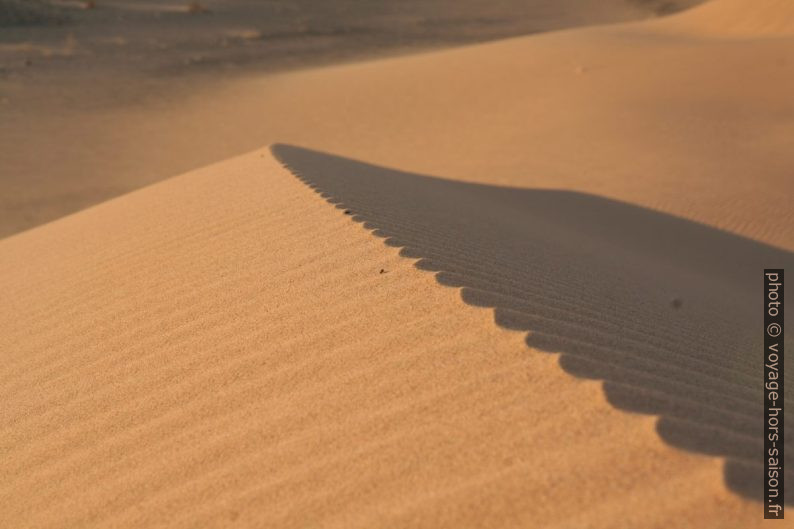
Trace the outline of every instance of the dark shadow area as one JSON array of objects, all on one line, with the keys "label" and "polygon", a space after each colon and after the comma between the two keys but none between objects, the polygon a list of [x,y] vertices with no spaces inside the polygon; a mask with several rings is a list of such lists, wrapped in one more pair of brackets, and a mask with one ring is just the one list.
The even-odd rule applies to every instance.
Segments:
[{"label": "dark shadow area", "polygon": [[26,27],[34,25],[43,25],[62,24],[68,19],[63,11],[55,6],[41,0],[0,0],[0,28],[19,27]]},{"label": "dark shadow area", "polygon": [[[530,347],[560,354],[559,363],[566,372],[579,377],[603,380],[608,401],[621,410],[658,416],[657,430],[662,439],[675,447],[726,458],[725,479],[728,486],[741,495],[759,499],[762,493],[763,268],[794,268],[794,254],[691,221],[598,196],[568,191],[508,188],[451,181],[393,170],[291,146],[275,145],[272,152],[297,177],[407,257],[418,259],[417,268],[433,272],[442,285],[459,287],[466,304],[493,308],[498,326],[528,332],[526,342]],[[787,481],[794,484],[794,443],[790,434],[786,442]],[[789,420],[794,404],[786,399]],[[794,498],[789,486],[787,503]]]}]

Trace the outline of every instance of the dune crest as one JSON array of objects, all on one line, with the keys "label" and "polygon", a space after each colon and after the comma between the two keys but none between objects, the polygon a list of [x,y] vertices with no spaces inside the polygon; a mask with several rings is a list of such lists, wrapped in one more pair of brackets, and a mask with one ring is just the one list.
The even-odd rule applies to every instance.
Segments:
[{"label": "dune crest", "polygon": [[[461,304],[458,289],[439,288],[435,280],[308,189],[264,149],[157,184],[0,242],[0,411],[0,517],[8,527],[422,527],[635,527],[760,528],[759,506],[725,490],[720,460],[672,448],[658,437],[652,417],[614,410],[598,383],[562,373],[553,355],[531,353],[522,334],[494,326],[492,312]],[[401,177],[390,185],[423,202],[436,196],[421,181]],[[588,315],[593,299],[559,300],[586,322],[606,322],[609,316]],[[368,169],[351,175],[342,193],[371,195]],[[399,192],[391,217],[413,208]],[[477,217],[486,228],[497,202],[489,203]],[[453,241],[437,240],[439,252],[458,251]],[[564,293],[569,287],[552,277],[544,280]],[[465,228],[470,221],[452,216],[447,220]],[[409,218],[402,230],[417,226]]]},{"label": "dune crest", "polygon": [[[15,216],[37,208],[49,219],[171,174],[183,174],[0,241],[0,521],[10,527],[400,527],[685,528],[744,529],[764,526],[758,496],[761,471],[761,269],[767,267],[794,268],[792,110],[790,3],[721,1],[663,20],[562,31],[435,52],[193,85],[160,101],[105,109],[83,93],[70,111],[53,104],[38,121],[9,105],[2,164],[11,182],[0,200]],[[62,135],[51,150],[29,140]],[[236,153],[279,140],[284,143],[231,158]]]},{"label": "dune crest", "polygon": [[389,169],[290,146],[276,145],[272,151],[297,177],[394,246],[401,247],[401,255],[419,259],[418,268],[434,272],[439,283],[462,288],[462,298],[469,304],[494,308],[497,325],[529,332],[526,342],[531,348],[561,353],[560,364],[567,371],[580,377],[604,380],[607,399],[620,409],[661,416],[656,428],[663,439],[680,448],[727,457],[726,481],[734,491],[757,498],[762,489],[761,389],[757,382],[758,352],[763,349],[759,333],[761,313],[755,302],[760,269],[794,267],[794,254],[686,220],[596,196],[561,190],[515,189],[443,180]]}]

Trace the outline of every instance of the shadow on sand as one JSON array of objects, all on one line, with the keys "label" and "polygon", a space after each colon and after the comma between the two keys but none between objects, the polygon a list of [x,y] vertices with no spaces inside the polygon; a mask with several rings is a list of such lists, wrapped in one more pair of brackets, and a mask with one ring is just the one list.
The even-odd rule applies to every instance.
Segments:
[{"label": "shadow on sand", "polygon": [[[562,369],[576,376],[603,380],[607,399],[619,409],[658,416],[657,430],[662,439],[678,448],[725,457],[725,483],[740,495],[760,499],[762,492],[762,268],[794,268],[794,254],[687,220],[602,197],[569,191],[522,189],[464,183],[397,171],[292,146],[274,145],[273,154],[302,181],[393,246],[400,247],[402,256],[418,259],[417,268],[434,272],[440,284],[461,288],[463,301],[473,305],[494,308],[497,325],[528,332],[526,343],[533,348],[559,353]],[[787,479],[794,483],[794,438],[787,436]],[[794,498],[790,486],[787,503]],[[789,413],[794,404],[787,399]]]}]

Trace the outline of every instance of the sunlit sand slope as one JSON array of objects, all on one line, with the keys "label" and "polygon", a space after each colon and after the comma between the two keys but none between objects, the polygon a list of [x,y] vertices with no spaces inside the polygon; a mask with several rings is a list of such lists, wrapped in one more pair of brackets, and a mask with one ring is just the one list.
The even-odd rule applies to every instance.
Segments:
[{"label": "sunlit sand slope", "polygon": [[[0,242],[0,410],[0,517],[8,527],[709,527],[759,527],[759,506],[725,489],[722,461],[674,448],[660,438],[654,417],[616,410],[597,382],[572,377],[559,368],[557,357],[525,345],[525,334],[494,326],[492,311],[461,304],[459,290],[440,287],[435,279],[312,192],[263,150],[173,179]],[[516,280],[517,303],[525,303],[527,291],[558,296],[534,298],[578,319],[580,331],[567,326],[559,334],[575,338],[588,329],[597,338],[622,313],[609,300],[626,299],[622,289],[611,298],[598,290],[599,273],[626,257],[606,232],[601,267],[588,270],[584,262],[562,263],[562,252],[528,258],[524,275],[514,275],[512,260],[486,271],[486,286]],[[499,248],[484,238],[509,217],[520,222],[504,236],[516,236],[529,227],[524,206],[485,190],[481,212],[465,190],[449,190],[461,203],[463,217],[449,216],[420,240],[437,248],[443,263],[453,254],[466,279],[465,300],[479,299],[469,283],[481,260],[524,251]],[[405,211],[429,218],[404,200],[436,201],[439,189],[407,177],[383,189],[391,230]],[[629,337],[647,350],[666,340],[656,334],[700,304],[699,290],[667,319]],[[343,192],[366,198],[372,195],[367,168],[345,183]],[[581,243],[547,208],[541,207],[536,220]],[[572,270],[595,277],[577,299],[570,299]],[[693,278],[673,266],[674,260],[657,266],[669,278]],[[723,390],[726,365],[703,388]],[[668,294],[649,284],[641,294],[660,293],[654,300],[666,304]],[[544,263],[567,264],[561,275],[550,274]],[[413,220],[398,222],[401,234],[417,228]],[[356,197],[356,214],[368,215],[367,204]],[[758,248],[728,237],[724,244]],[[734,398],[741,415],[743,399],[740,391]],[[738,371],[738,388],[749,375]],[[448,233],[454,226],[473,232]],[[513,213],[493,209],[513,205]]]}]

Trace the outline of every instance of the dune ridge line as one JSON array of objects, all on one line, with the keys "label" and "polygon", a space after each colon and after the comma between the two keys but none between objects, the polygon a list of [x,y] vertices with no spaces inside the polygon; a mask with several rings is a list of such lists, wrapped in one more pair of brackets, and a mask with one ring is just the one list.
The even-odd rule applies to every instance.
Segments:
[{"label": "dune ridge line", "polygon": [[526,344],[535,349],[560,353],[560,367],[574,376],[603,380],[607,399],[619,409],[658,416],[657,431],[662,439],[679,448],[725,458],[725,481],[730,489],[748,498],[760,498],[762,466],[761,399],[756,352],[761,350],[758,320],[761,315],[754,302],[759,271],[765,267],[794,265],[794,257],[790,252],[666,214],[591,195],[567,191],[514,189],[451,181],[407,173],[288,145],[273,145],[270,150],[294,175],[332,204],[345,211],[388,245],[398,247],[402,256],[417,259],[416,267],[434,273],[439,284],[460,288],[463,302],[494,309],[497,326],[528,332]]}]

